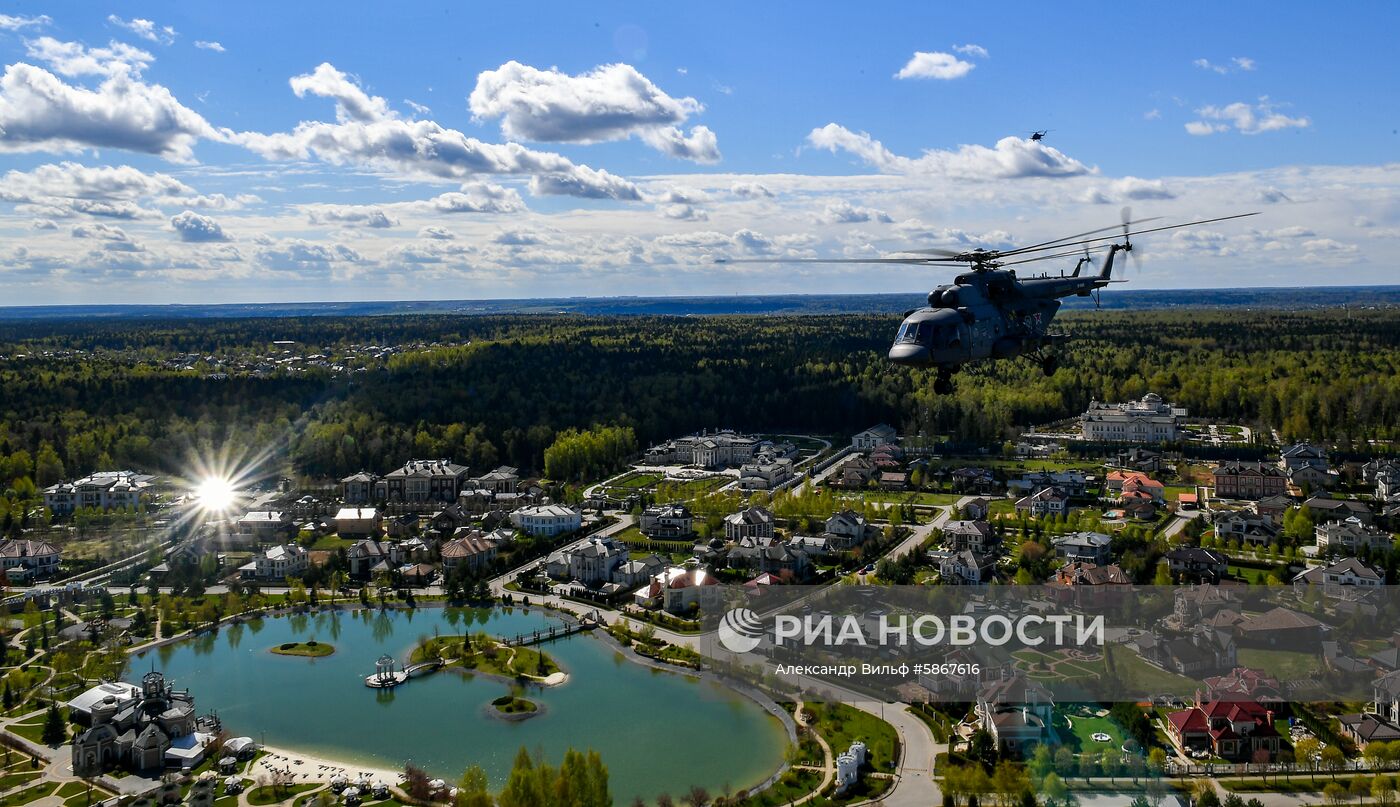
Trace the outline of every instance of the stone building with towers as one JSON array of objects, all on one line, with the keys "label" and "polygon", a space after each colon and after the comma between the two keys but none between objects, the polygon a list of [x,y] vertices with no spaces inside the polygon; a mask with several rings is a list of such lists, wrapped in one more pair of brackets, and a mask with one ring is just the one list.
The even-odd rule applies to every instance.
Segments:
[{"label": "stone building with towers", "polygon": [[186,690],[175,690],[162,673],[153,670],[143,676],[140,687],[120,682],[97,685],[68,703],[70,718],[87,727],[72,743],[72,766],[75,774],[82,777],[95,776],[114,768],[142,772],[159,772],[168,767],[189,768],[199,763],[204,748],[196,734],[197,721],[192,697]]}]

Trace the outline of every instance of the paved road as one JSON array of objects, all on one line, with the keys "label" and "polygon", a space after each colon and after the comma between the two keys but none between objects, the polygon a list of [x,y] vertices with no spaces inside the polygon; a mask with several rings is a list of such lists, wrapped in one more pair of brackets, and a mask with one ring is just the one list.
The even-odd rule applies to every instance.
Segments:
[{"label": "paved road", "polygon": [[1162,537],[1169,540],[1175,537],[1185,526],[1191,519],[1177,514],[1173,519],[1162,531]]}]

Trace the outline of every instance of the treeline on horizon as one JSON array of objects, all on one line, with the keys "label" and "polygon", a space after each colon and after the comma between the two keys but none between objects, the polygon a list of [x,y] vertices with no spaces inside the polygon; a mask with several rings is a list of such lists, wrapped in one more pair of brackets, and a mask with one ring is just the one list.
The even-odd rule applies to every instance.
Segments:
[{"label": "treeline on horizon", "polygon": [[[504,463],[539,472],[559,432],[598,426],[630,427],[639,447],[703,428],[848,434],[884,420],[907,434],[953,435],[960,441],[1001,441],[1027,426],[1053,422],[1082,413],[1090,400],[1122,401],[1153,391],[1200,417],[1278,430],[1285,439],[1320,439],[1361,450],[1400,438],[1400,310],[1200,310],[1066,312],[1055,323],[1074,337],[1061,351],[1061,370],[1048,379],[1029,361],[996,362],[959,374],[954,395],[934,395],[931,372],[891,366],[884,356],[900,318],[893,315],[650,317],[524,315],[196,320],[155,322],[77,321],[0,326],[0,483],[23,493],[62,478],[114,466],[177,473],[190,457],[271,449],[290,460],[286,470],[315,477],[336,477],[362,469],[384,472],[411,457],[451,457],[478,470]],[[159,359],[177,354],[260,355],[277,339],[330,351],[353,344],[420,344],[376,368],[348,376],[320,372],[212,378],[208,372],[162,369]],[[570,469],[594,469],[632,443],[608,439],[600,461],[576,438],[555,451]],[[43,358],[42,351],[68,348],[92,351],[81,359]]]}]

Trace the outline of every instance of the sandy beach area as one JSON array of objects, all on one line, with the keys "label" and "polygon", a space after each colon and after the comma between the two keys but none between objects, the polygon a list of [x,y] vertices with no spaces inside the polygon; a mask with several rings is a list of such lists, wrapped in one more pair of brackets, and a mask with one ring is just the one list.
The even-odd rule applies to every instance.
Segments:
[{"label": "sandy beach area", "polygon": [[333,777],[342,776],[357,785],[363,774],[368,776],[371,782],[380,783],[396,788],[403,781],[402,770],[398,770],[345,762],[268,745],[264,747],[267,752],[250,769],[247,775],[256,781],[263,776],[271,777],[276,771],[290,771],[294,783],[329,782]]}]

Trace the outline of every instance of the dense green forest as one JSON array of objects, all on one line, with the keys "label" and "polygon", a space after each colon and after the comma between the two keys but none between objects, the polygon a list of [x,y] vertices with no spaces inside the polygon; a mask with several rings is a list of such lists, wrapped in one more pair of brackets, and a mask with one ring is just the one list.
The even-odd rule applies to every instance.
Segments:
[{"label": "dense green forest", "polygon": [[[909,433],[949,435],[960,441],[999,441],[1017,429],[1076,415],[1093,399],[1117,401],[1155,391],[1200,416],[1277,429],[1285,437],[1329,440],[1345,447],[1400,438],[1400,308],[1374,310],[1261,310],[1071,311],[1056,320],[1074,338],[1061,352],[1061,371],[1047,379],[1029,361],[999,362],[959,376],[954,395],[933,395],[931,373],[892,366],[883,357],[899,319],[894,315],[642,317],[555,315],[421,316],[150,321],[67,321],[0,324],[0,484],[22,489],[107,466],[175,471],[190,457],[227,449],[273,451],[289,460],[284,469],[315,476],[337,476],[364,468],[384,471],[412,456],[450,456],[477,469],[502,462],[541,471],[558,433],[598,425],[629,427],[640,445],[706,427],[847,434],[884,420]],[[367,344],[402,348],[356,373],[317,369],[210,372],[221,361],[254,362],[273,351],[273,340],[294,342],[297,350],[333,356]],[[572,477],[589,470],[567,443],[553,455]],[[194,366],[173,367],[169,357],[193,353],[202,357]]]}]

